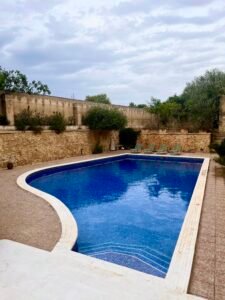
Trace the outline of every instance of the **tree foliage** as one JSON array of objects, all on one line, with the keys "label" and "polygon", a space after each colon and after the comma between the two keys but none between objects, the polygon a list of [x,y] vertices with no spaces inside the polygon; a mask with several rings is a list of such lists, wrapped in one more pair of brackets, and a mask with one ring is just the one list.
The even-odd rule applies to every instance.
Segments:
[{"label": "tree foliage", "polygon": [[32,94],[39,94],[46,95],[46,94],[50,95],[51,93],[47,85],[42,83],[41,81],[37,81],[33,80],[34,81],[29,82],[26,75],[17,70],[9,70],[2,69],[0,66],[0,91],[11,92],[25,93]]},{"label": "tree foliage", "polygon": [[85,117],[84,118],[84,124],[88,126],[90,129],[95,130],[118,130],[125,127],[127,123],[127,119],[125,115],[123,113],[116,109],[111,109],[100,107],[93,107],[87,112]]},{"label": "tree foliage", "polygon": [[61,113],[55,113],[49,116],[45,116],[35,112],[26,109],[21,112],[15,116],[15,123],[16,129],[22,131],[31,130],[36,133],[41,133],[42,129],[43,131],[43,126],[49,126],[49,128],[57,133],[60,133],[66,130],[66,121],[64,117]]},{"label": "tree foliage", "polygon": [[149,111],[157,115],[160,123],[163,126],[169,126],[174,121],[184,125],[183,127],[188,126],[192,130],[205,130],[210,131],[218,127],[219,111],[219,102],[221,95],[225,93],[225,73],[215,69],[207,72],[203,75],[196,78],[190,83],[187,84],[182,94],[170,97],[164,102],[162,102],[158,99],[152,98],[149,107]]},{"label": "tree foliage", "polygon": [[220,144],[215,144],[210,147],[215,150],[215,152],[219,155],[219,159],[217,159],[217,163],[218,162],[223,165],[225,165],[225,140],[224,138]]},{"label": "tree foliage", "polygon": [[51,116],[49,118],[49,126],[50,124],[49,128],[54,131],[58,134],[59,134],[65,131],[66,129],[66,121],[64,117],[60,112],[57,112],[55,113]]},{"label": "tree foliage", "polygon": [[135,104],[134,102],[130,102],[129,105],[129,107],[138,108],[146,108],[147,106],[147,104]]},{"label": "tree foliage", "polygon": [[109,98],[106,94],[97,94],[99,95],[90,96],[86,96],[86,99],[84,100],[91,102],[100,103],[107,104],[111,104],[111,102]]},{"label": "tree foliage", "polygon": [[217,127],[219,118],[219,101],[222,94],[225,93],[225,73],[215,69],[211,71],[207,71],[203,76],[198,77],[193,81],[187,85],[183,92],[183,96],[185,100],[189,121],[193,123],[198,128],[209,130]]}]

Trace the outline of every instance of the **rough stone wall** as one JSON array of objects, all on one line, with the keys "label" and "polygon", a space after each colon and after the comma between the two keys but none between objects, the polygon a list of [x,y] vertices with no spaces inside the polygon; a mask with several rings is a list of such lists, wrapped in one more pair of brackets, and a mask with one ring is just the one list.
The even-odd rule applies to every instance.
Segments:
[{"label": "rough stone wall", "polygon": [[40,134],[35,134],[31,132],[0,132],[0,167],[5,167],[7,160],[12,159],[18,165],[23,165],[54,160],[80,155],[91,154],[96,143],[99,142],[103,147],[104,151],[109,151],[112,139],[115,145],[118,143],[118,132],[99,133],[87,130],[78,130],[74,131],[66,132],[59,134],[49,131],[45,131]]},{"label": "rough stone wall", "polygon": [[145,148],[149,147],[147,146],[152,143],[156,145],[156,149],[157,147],[158,149],[161,144],[166,144],[170,150],[175,144],[180,144],[182,148],[182,151],[187,152],[209,152],[209,147],[211,140],[211,134],[209,133],[184,133],[180,132],[176,133],[164,133],[154,132],[147,130],[142,130],[140,135],[139,138],[139,143],[141,143]]},{"label": "rough stone wall", "polygon": [[224,133],[225,133],[225,96],[222,96],[220,100],[220,107],[219,122],[219,132]]},{"label": "rough stone wall", "polygon": [[[11,159],[15,161],[16,165],[22,165],[48,161],[81,155],[91,154],[97,142],[98,143],[103,146],[103,151],[109,151],[112,141],[114,145],[119,143],[118,132],[114,131],[110,132],[98,132],[87,130],[76,130],[72,131],[68,131],[61,134],[57,134],[51,131],[44,131],[40,134],[35,134],[29,131],[25,132],[14,131],[8,132],[0,132],[0,167],[5,167],[7,161]],[[206,133],[164,133],[154,132],[147,130],[142,130],[138,140],[146,149],[150,143],[154,143],[158,147],[162,144],[167,144],[168,148],[172,148],[174,144],[179,143],[181,146],[184,152],[209,152],[210,134]]]},{"label": "rough stone wall", "polygon": [[149,128],[154,129],[156,125],[155,116],[147,112],[143,109],[127,107],[125,106],[113,105],[97,104],[90,102],[79,100],[75,100],[64,98],[49,96],[36,95],[20,94],[15,93],[13,94],[5,94],[6,114],[10,122],[10,126],[14,124],[14,116],[20,112],[25,109],[29,109],[32,111],[38,112],[45,115],[49,115],[55,112],[61,112],[66,119],[73,119],[75,125],[82,126],[82,118],[89,109],[94,106],[99,105],[107,107],[116,108],[122,112],[127,116],[128,122],[128,127],[139,128]]}]

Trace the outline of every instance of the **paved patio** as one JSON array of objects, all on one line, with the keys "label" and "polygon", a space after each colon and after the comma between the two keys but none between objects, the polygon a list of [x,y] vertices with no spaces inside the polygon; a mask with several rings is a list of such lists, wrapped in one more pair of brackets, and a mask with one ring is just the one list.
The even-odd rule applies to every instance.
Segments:
[{"label": "paved patio", "polygon": [[225,299],[225,168],[211,160],[207,181],[206,190],[204,199],[196,249],[189,289],[189,293],[211,299],[221,300]]},{"label": "paved patio", "polygon": [[[189,293],[211,299],[221,300],[225,298],[225,198],[225,169],[211,160],[207,182],[206,192],[203,206],[199,232],[191,279],[189,289]],[[0,239],[8,239],[16,241],[49,251],[53,249],[61,234],[61,228],[58,217],[53,209],[43,200],[19,188],[16,184],[16,180],[19,175],[29,170],[39,167],[55,164],[55,161],[31,166],[18,167],[11,171],[5,170],[0,170],[0,183],[2,193],[0,199]],[[61,160],[56,163],[68,162],[77,160],[86,159],[94,156],[85,156]],[[94,155],[96,157],[102,155]]]},{"label": "paved patio", "polygon": [[[93,158],[93,154],[89,156],[81,156],[54,161],[25,166],[16,167],[12,170],[0,170],[0,184],[1,188],[0,205],[0,239],[8,239],[42,249],[51,251],[61,236],[61,225],[58,216],[52,207],[44,200],[20,188],[16,183],[17,177],[27,171],[34,169],[56,164],[64,163]],[[116,151],[115,154],[121,153],[123,151]],[[103,156],[102,154],[98,155],[95,155],[95,157]],[[112,153],[104,154],[104,156],[113,154]]]}]

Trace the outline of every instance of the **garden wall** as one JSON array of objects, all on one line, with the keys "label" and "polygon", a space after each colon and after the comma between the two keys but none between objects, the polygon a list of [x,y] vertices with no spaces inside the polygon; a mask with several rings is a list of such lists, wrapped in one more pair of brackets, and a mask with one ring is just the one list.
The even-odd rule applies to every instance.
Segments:
[{"label": "garden wall", "polygon": [[[109,151],[111,143],[115,144],[119,144],[118,136],[118,132],[95,132],[87,129],[68,131],[61,134],[57,134],[51,131],[44,131],[40,134],[35,134],[31,132],[8,131],[0,131],[0,167],[4,167],[7,160],[12,159],[16,162],[16,165],[22,165],[35,163],[54,160],[81,155],[91,154],[94,147],[98,142],[102,145],[104,151]],[[154,143],[158,147],[162,144],[166,144],[170,147],[177,143],[181,144],[183,152],[208,152],[211,137],[209,133],[169,133],[155,132],[147,130],[142,130],[138,141],[146,148],[150,143]]]},{"label": "garden wall", "polygon": [[182,151],[187,152],[209,152],[209,146],[211,142],[211,134],[209,133],[194,133],[178,132],[174,133],[164,132],[157,132],[146,130],[142,130],[140,135],[139,138],[139,143],[140,143],[145,147],[146,147],[151,143],[155,144],[157,148],[158,147],[162,144],[166,144],[169,148],[171,148],[176,144],[180,144],[182,148]]},{"label": "garden wall", "polygon": [[44,131],[40,134],[35,134],[31,132],[18,132],[20,131],[4,132],[0,132],[0,167],[5,167],[7,160],[12,159],[16,162],[16,165],[22,165],[54,160],[81,155],[91,154],[94,147],[98,141],[103,147],[104,151],[109,151],[112,140],[116,145],[118,142],[118,132],[98,133],[88,130],[77,130],[75,131],[66,132],[59,134],[49,131]]},{"label": "garden wall", "polygon": [[102,107],[115,108],[122,112],[127,118],[129,127],[141,129],[144,128],[155,129],[157,125],[156,119],[154,115],[141,108],[136,108],[119,105],[114,105],[98,104],[91,102],[80,100],[71,99],[51,96],[35,95],[31,95],[19,93],[0,94],[0,114],[6,115],[9,121],[10,121],[10,125],[14,125],[14,121],[15,115],[26,109],[35,112],[45,115],[50,115],[56,112],[60,112],[64,117],[68,121],[73,125],[82,126],[82,119],[88,110],[97,105]]}]

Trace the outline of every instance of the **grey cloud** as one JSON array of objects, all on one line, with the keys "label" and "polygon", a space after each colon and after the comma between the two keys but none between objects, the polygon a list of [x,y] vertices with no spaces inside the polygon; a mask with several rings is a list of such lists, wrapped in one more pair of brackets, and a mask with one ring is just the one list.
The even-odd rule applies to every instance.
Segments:
[{"label": "grey cloud", "polygon": [[[4,17],[5,23],[0,32],[0,50],[3,66],[12,69],[18,69],[27,74],[30,79],[39,79],[47,83],[54,94],[69,97],[73,94],[78,98],[83,98],[88,94],[106,92],[115,103],[127,104],[131,101],[142,102],[149,100],[151,95],[164,99],[170,95],[181,92],[187,81],[209,68],[218,67],[225,71],[223,55],[225,49],[224,36],[225,14],[223,9],[218,10],[218,2],[209,0],[157,1],[142,0],[122,2],[111,9],[98,7],[86,10],[77,3],[65,0],[64,5],[61,1],[53,0],[44,2],[39,0],[31,1],[17,1],[14,6],[12,1],[6,2],[2,5],[0,15]],[[154,13],[155,10],[159,11],[169,7],[170,13],[166,15]],[[198,13],[199,6],[204,9],[208,4],[212,8],[203,14]],[[92,26],[94,21],[92,17],[101,19],[101,27]],[[66,7],[68,3],[68,11],[62,12],[56,9],[59,5]],[[186,9],[191,9],[196,13],[192,15],[185,13]],[[183,9],[184,15],[178,14],[177,9]],[[93,0],[91,5],[95,7],[95,1]]]},{"label": "grey cloud", "polygon": [[178,8],[193,7],[200,6],[209,4],[213,2],[213,0],[178,0],[180,1],[174,0],[170,0],[166,1],[162,0],[154,1],[144,0],[134,1],[136,0],[132,0],[128,1],[122,2],[111,10],[112,13],[123,15],[133,14],[140,13],[145,13],[152,10],[157,7]]}]

